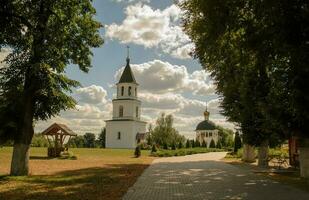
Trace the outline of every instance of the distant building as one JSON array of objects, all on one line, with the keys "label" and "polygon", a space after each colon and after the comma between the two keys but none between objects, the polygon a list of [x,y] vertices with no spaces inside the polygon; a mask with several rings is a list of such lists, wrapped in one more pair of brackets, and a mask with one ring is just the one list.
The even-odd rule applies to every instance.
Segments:
[{"label": "distant building", "polygon": [[199,123],[196,128],[196,140],[200,142],[202,145],[202,143],[204,140],[209,148],[210,143],[213,138],[214,141],[216,145],[217,143],[219,138],[218,134],[218,130],[216,128],[215,124],[209,120],[209,116],[210,114],[207,110],[207,106],[205,111],[204,114],[204,116],[205,120]]},{"label": "distant building", "polygon": [[106,121],[106,148],[135,148],[138,143],[144,140],[145,136],[146,128],[146,122],[140,120],[141,112],[141,101],[137,99],[138,90],[138,84],[135,79],[130,66],[130,60],[128,55],[126,65],[119,81],[116,85],[117,85],[117,98],[112,100],[113,106],[113,118]]}]

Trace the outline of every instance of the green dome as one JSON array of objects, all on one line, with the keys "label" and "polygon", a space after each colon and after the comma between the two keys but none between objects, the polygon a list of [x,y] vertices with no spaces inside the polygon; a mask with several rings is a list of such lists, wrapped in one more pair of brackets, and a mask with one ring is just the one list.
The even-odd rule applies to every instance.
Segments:
[{"label": "green dome", "polygon": [[215,124],[213,122],[206,120],[205,120],[201,122],[197,125],[196,130],[215,130],[216,128]]}]

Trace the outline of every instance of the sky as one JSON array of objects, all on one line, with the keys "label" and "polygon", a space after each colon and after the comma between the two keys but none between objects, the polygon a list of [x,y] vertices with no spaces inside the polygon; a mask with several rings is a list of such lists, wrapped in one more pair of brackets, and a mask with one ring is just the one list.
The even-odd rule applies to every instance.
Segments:
[{"label": "sky", "polygon": [[[68,66],[66,72],[69,77],[81,82],[82,87],[75,89],[72,95],[78,102],[76,109],[62,112],[60,115],[49,120],[36,122],[35,131],[40,132],[54,122],[63,123],[79,134],[87,132],[98,134],[105,125],[105,120],[111,119],[112,109],[112,100],[115,96],[116,89],[115,85],[118,81],[125,64],[127,51],[126,46],[130,45],[130,53],[131,67],[139,86],[138,96],[142,103],[142,119],[153,125],[161,112],[174,115],[174,126],[180,133],[188,137],[193,137],[195,128],[199,122],[204,119],[203,114],[207,103],[211,121],[228,128],[234,128],[220,113],[219,106],[220,102],[218,97],[215,93],[215,87],[209,75],[198,62],[188,55],[195,46],[181,29],[181,9],[174,4],[175,0],[94,0],[93,4],[97,11],[96,19],[104,25],[99,31],[104,40],[104,45],[98,48],[93,49],[92,67],[88,73],[81,72],[77,67],[72,65]],[[0,55],[0,61],[8,53],[3,50]]]}]

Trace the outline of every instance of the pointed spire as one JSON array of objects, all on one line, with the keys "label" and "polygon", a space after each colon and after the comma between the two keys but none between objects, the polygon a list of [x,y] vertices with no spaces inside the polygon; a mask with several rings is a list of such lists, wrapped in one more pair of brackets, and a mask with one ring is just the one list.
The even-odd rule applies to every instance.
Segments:
[{"label": "pointed spire", "polygon": [[131,69],[130,64],[129,46],[127,46],[127,55],[126,62],[127,62],[123,72],[122,73],[121,77],[119,81],[119,83],[133,83],[137,84],[135,78]]},{"label": "pointed spire", "polygon": [[127,45],[126,49],[127,47],[127,55],[126,62],[127,60],[127,65],[129,65],[130,61],[130,53],[129,55],[130,51],[129,53],[130,47]]},{"label": "pointed spire", "polygon": [[204,117],[206,118],[204,119],[208,121],[209,119],[209,117],[210,113],[208,112],[207,105],[207,100],[206,103],[206,110],[204,112]]}]

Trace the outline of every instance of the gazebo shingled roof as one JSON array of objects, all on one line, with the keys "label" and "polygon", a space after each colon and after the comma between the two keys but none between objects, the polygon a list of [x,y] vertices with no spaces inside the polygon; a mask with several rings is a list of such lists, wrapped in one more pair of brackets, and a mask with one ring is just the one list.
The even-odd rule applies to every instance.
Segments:
[{"label": "gazebo shingled roof", "polygon": [[[57,134],[60,135],[77,136],[77,134],[75,133],[69,128],[65,125],[63,124],[55,123],[53,124],[41,133],[44,135],[53,135]],[[60,134],[59,132],[58,134],[59,130],[61,130]]]}]

